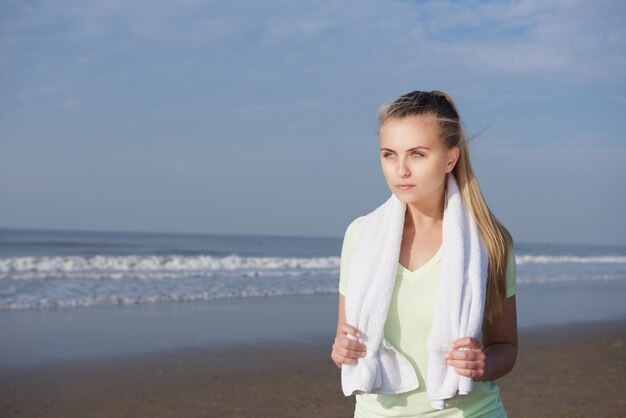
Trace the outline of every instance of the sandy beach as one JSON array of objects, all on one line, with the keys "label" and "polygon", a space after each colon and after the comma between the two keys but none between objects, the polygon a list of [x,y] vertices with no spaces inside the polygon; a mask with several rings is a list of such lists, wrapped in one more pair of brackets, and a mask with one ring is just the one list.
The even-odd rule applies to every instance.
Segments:
[{"label": "sandy beach", "polygon": [[[48,365],[12,367],[0,370],[0,417],[347,417],[352,416],[354,398],[344,398],[340,390],[339,371],[329,360],[330,342],[311,342],[275,344],[248,344],[217,348],[198,347],[112,357],[103,359],[68,361]],[[499,381],[504,402],[510,417],[613,417],[626,416],[626,403],[622,390],[626,381],[625,364],[626,321],[605,322],[522,329],[519,358],[514,371]]]}]

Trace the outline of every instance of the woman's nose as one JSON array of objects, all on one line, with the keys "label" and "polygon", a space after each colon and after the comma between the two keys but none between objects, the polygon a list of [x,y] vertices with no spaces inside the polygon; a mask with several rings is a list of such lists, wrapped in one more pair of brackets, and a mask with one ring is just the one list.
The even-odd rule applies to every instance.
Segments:
[{"label": "woman's nose", "polygon": [[403,159],[399,159],[398,161],[397,170],[397,175],[400,177],[405,178],[410,176],[410,171],[408,167],[405,163]]}]

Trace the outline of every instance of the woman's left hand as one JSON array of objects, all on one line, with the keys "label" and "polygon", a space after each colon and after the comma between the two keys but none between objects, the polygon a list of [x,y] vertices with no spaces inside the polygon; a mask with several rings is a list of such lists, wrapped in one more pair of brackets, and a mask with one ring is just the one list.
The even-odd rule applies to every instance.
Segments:
[{"label": "woman's left hand", "polygon": [[485,376],[486,357],[481,343],[475,339],[470,337],[466,337],[454,341],[450,351],[446,352],[445,356],[447,360],[447,364],[455,368],[455,372],[459,375],[469,377],[476,381],[481,380]]}]

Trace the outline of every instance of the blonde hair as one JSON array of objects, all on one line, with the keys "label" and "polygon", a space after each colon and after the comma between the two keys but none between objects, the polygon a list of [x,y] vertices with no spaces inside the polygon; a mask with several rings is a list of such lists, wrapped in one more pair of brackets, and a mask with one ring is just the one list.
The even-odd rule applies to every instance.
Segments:
[{"label": "blonde hair", "polygon": [[456,179],[464,202],[473,215],[486,248],[489,262],[486,294],[485,317],[490,323],[502,310],[502,304],[506,294],[506,273],[509,251],[513,244],[512,237],[504,226],[500,223],[489,209],[483,196],[471,164],[465,131],[461,120],[451,97],[440,91],[425,92],[419,91],[414,91],[382,105],[378,111],[377,116],[381,128],[387,120],[434,113],[440,125],[441,137],[449,148],[459,147],[459,158],[452,172]]}]

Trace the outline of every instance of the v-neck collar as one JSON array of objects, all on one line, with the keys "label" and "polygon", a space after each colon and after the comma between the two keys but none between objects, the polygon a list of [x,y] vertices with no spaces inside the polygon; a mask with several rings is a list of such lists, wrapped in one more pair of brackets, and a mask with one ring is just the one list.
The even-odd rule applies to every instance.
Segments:
[{"label": "v-neck collar", "polygon": [[413,275],[411,274],[416,274],[427,269],[433,264],[437,262],[441,256],[441,255],[443,248],[443,244],[442,244],[436,253],[425,263],[419,267],[414,270],[410,270],[404,266],[399,262],[398,261],[399,268],[400,268],[407,273]]}]

